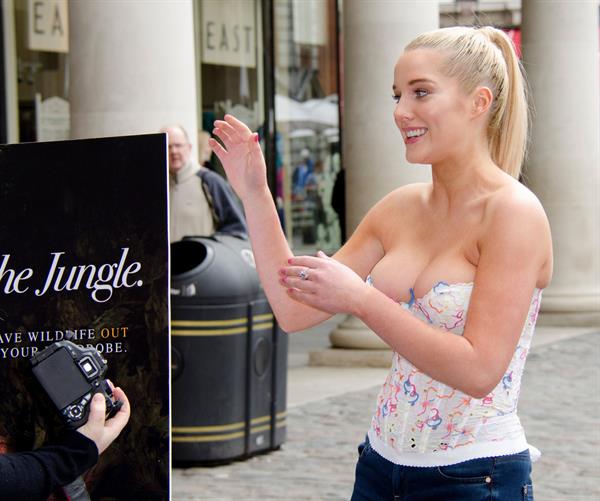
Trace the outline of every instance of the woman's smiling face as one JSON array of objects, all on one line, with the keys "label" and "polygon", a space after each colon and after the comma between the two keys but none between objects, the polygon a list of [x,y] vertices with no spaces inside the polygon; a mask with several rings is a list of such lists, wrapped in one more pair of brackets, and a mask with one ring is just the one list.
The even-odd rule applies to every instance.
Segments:
[{"label": "woman's smiling face", "polygon": [[445,61],[443,52],[432,49],[414,49],[403,53],[395,66],[393,91],[396,104],[394,112],[394,119],[402,134],[406,148],[406,160],[411,163],[434,164],[450,158],[464,150],[472,138],[470,114],[472,99],[464,92],[456,78],[449,77],[442,73]]}]

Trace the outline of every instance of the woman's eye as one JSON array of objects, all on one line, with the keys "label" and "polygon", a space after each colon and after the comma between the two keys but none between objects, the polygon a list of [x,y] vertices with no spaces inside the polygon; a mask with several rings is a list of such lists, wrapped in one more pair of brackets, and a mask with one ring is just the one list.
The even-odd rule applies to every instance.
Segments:
[{"label": "woman's eye", "polygon": [[392,95],[392,98],[395,103],[398,104],[400,100],[401,96],[399,95]]},{"label": "woman's eye", "polygon": [[415,92],[415,96],[419,98],[427,96],[429,93],[427,90],[423,89],[416,89]]}]

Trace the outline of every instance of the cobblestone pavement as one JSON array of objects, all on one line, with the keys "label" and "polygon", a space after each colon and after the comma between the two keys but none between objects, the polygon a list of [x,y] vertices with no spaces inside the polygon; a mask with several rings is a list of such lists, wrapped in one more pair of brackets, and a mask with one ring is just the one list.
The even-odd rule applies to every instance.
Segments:
[{"label": "cobblestone pavement", "polygon": [[[279,450],[224,466],[204,468],[173,469],[172,500],[197,500],[218,501],[241,500],[348,500],[352,489],[357,445],[362,439],[368,427],[378,388],[337,396],[291,409],[288,416],[288,439]],[[519,413],[529,441],[542,451],[542,458],[534,464],[533,478],[536,501],[567,501],[600,500],[600,334],[589,334],[537,348],[530,355],[526,366],[519,408]]]}]

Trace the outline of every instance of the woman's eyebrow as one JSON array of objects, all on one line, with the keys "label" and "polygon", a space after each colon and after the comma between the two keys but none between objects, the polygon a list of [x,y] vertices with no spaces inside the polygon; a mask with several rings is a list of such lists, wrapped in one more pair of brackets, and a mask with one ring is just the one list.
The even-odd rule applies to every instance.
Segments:
[{"label": "woman's eyebrow", "polygon": [[[433,80],[425,78],[419,78],[409,81],[408,84],[410,86],[416,84],[422,83],[426,83],[434,85],[435,83]],[[392,86],[392,90],[396,91],[397,87],[394,83]]]},{"label": "woman's eyebrow", "polygon": [[417,78],[419,79],[414,79],[409,82],[409,85],[413,85],[419,83],[426,83],[433,84],[435,83],[431,80],[426,78]]}]

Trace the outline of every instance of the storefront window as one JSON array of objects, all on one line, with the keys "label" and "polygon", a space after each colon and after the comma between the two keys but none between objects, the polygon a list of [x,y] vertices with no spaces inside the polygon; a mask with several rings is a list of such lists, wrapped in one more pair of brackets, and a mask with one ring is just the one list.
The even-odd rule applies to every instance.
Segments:
[{"label": "storefront window", "polygon": [[206,152],[207,141],[215,119],[222,119],[227,112],[236,116],[253,130],[259,130],[264,121],[263,94],[261,5],[258,0],[204,0],[195,3],[197,53],[200,59],[198,67],[200,132],[198,140],[200,161],[208,167],[223,173],[216,156]]},{"label": "storefront window", "polygon": [[343,192],[340,157],[337,8],[336,0],[274,0],[275,72],[275,102],[277,161],[277,181],[276,195],[289,241],[297,253],[313,253],[317,250],[333,252],[342,244],[340,217],[344,210],[338,193]]},{"label": "storefront window", "polygon": [[15,35],[16,43],[19,142],[68,139],[69,135],[68,70],[68,5],[66,0],[48,1],[14,0]]}]

